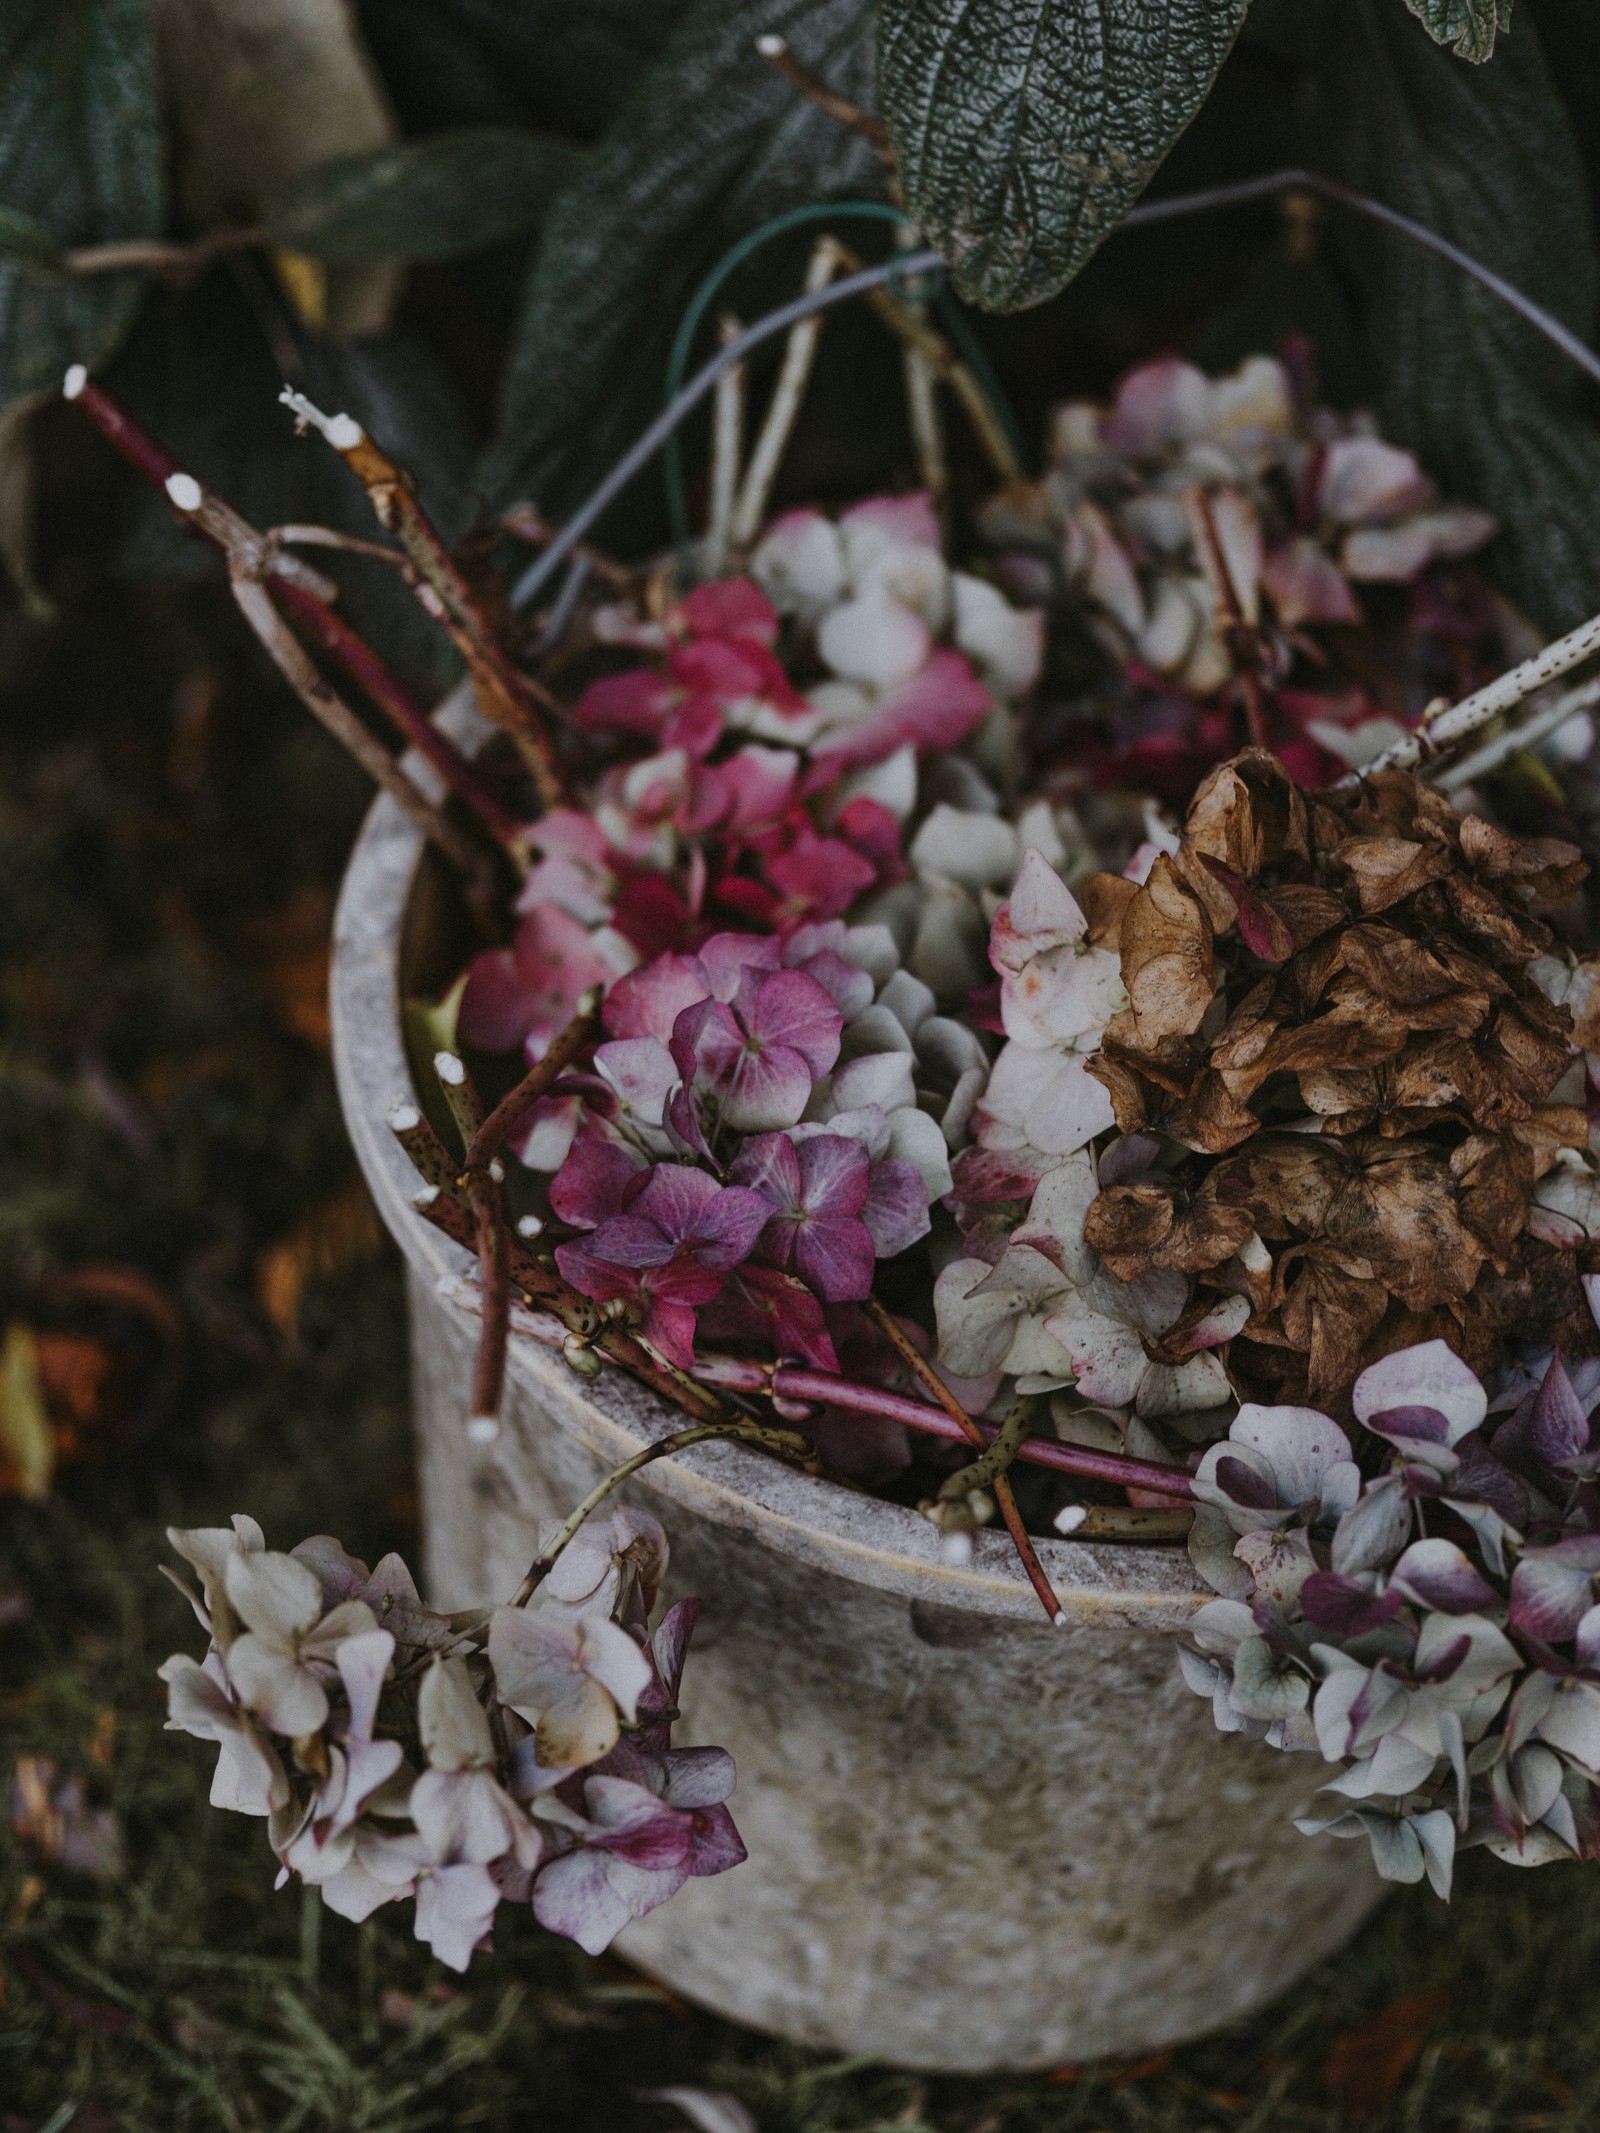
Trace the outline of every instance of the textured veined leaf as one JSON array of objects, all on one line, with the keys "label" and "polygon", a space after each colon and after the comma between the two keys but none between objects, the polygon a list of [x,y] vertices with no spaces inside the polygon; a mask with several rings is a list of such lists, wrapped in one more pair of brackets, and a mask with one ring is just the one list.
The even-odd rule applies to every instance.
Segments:
[{"label": "textured veined leaf", "polygon": [[695,0],[611,128],[552,206],[525,303],[506,386],[502,433],[484,478],[489,491],[503,498],[530,488],[546,510],[559,510],[613,457],[657,397],[665,349],[690,290],[731,241],[769,217],[816,198],[882,193],[883,171],[872,149],[798,96],[754,51],[756,37],[775,32],[837,89],[863,103],[872,97],[870,0]]},{"label": "textured veined leaf", "polygon": [[157,235],[162,215],[161,147],[151,46],[144,0],[9,0],[0,10],[0,195],[11,212],[0,238],[0,406],[59,381],[69,362],[102,362],[119,341],[139,300],[140,278],[126,273],[43,278],[40,237],[64,248]]},{"label": "textured veined leaf", "polygon": [[1457,56],[1480,64],[1493,54],[1497,32],[1509,29],[1513,0],[1406,0],[1407,5],[1438,43],[1449,46]]},{"label": "textured veined leaf", "polygon": [[[1592,332],[1597,306],[1596,248],[1586,179],[1576,137],[1545,58],[1535,18],[1525,14],[1485,69],[1461,67],[1389,0],[1344,0],[1339,33],[1325,50],[1314,84],[1322,128],[1309,160],[1429,226],[1499,272],[1581,334]],[[1600,604],[1600,542],[1596,541],[1594,499],[1600,492],[1600,432],[1578,413],[1573,368],[1496,297],[1404,238],[1362,226],[1353,234],[1347,257],[1371,283],[1370,319],[1385,370],[1384,431],[1413,448],[1450,491],[1492,511],[1505,530],[1492,555],[1509,590],[1551,632],[1573,627]]]},{"label": "textured veined leaf", "polygon": [[927,238],[947,254],[959,293],[992,309],[1015,309],[1050,297],[1076,273],[1132,204],[1203,101],[1245,18],[1245,0],[882,0],[879,31],[879,94],[907,204]]},{"label": "textured veined leaf", "polygon": [[555,191],[577,173],[579,151],[519,129],[482,126],[326,160],[287,186],[268,209],[267,226],[274,242],[321,259],[360,258],[419,259],[451,257],[482,248],[536,225]]}]

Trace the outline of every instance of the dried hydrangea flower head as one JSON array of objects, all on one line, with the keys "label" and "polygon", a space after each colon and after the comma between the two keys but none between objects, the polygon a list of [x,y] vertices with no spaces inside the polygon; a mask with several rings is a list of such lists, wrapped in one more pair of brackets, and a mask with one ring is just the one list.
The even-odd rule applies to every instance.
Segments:
[{"label": "dried hydrangea flower head", "polygon": [[416,1933],[448,1967],[465,1971],[502,1901],[529,1903],[541,1923],[598,1954],[627,1922],[666,1900],[691,1876],[722,1872],[746,1856],[725,1803],[734,1786],[733,1762],[720,1748],[672,1749],[669,1735],[698,1600],[681,1601],[648,1627],[667,1560],[666,1534],[647,1512],[620,1508],[566,1538],[555,1526],[539,1537],[553,1567],[527,1603],[445,1617],[423,1606],[406,1566],[392,1554],[371,1571],[326,1535],[276,1554],[253,1520],[168,1534],[203,1582],[188,1598],[212,1641],[203,1662],[175,1654],[159,1669],[169,1693],[169,1725],[218,1745],[212,1804],[264,1818],[282,1873],[313,1884],[337,1914],[359,1922],[387,1903],[414,1897]]},{"label": "dried hydrangea flower head", "polygon": [[1600,1512],[1590,1480],[1600,1463],[1593,1413],[1600,1402],[1600,1366],[1589,1362],[1570,1376],[1558,1350],[1493,1403],[1480,1379],[1442,1339],[1391,1352],[1356,1379],[1351,1403],[1359,1422],[1388,1448],[1364,1485],[1345,1434],[1330,1417],[1309,1408],[1246,1406],[1201,1464],[1194,1490],[1201,1502],[1190,1554],[1220,1596],[1197,1611],[1180,1662],[1189,1688],[1210,1699],[1216,1725],[1283,1750],[1316,1752],[1339,1772],[1321,1788],[1336,1799],[1333,1813],[1298,1822],[1306,1833],[1368,1839],[1380,1875],[1399,1882],[1427,1880],[1448,1897],[1456,1851],[1478,1843],[1521,1865],[1600,1857]]},{"label": "dried hydrangea flower head", "polygon": [[[1480,1371],[1500,1361],[1531,1326],[1579,1356],[1595,1350],[1595,1331],[1580,1284],[1591,1203],[1588,1132],[1570,1016],[1529,974],[1553,938],[1539,916],[1569,903],[1585,871],[1576,849],[1551,839],[1520,840],[1453,807],[1406,772],[1383,773],[1352,791],[1302,795],[1273,755],[1250,751],[1216,770],[1195,795],[1177,850],[1156,857],[1143,884],[1103,877],[1087,891],[1104,945],[1117,947],[1126,999],[1082,1069],[1105,1091],[1123,1135],[1153,1135],[1162,1155],[1144,1178],[1107,1185],[1086,1215],[1085,1238],[1120,1280],[1181,1273],[1203,1294],[1246,1296],[1250,1315],[1228,1348],[1228,1368],[1242,1394],[1348,1409],[1349,1391],[1365,1367],[1393,1349],[1441,1337]],[[1550,1180],[1577,1182],[1547,1209]]]}]

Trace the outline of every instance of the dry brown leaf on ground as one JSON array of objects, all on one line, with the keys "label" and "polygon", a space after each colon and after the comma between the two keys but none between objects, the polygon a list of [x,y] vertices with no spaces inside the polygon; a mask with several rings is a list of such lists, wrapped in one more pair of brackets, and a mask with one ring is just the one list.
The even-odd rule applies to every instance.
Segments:
[{"label": "dry brown leaf on ground", "polygon": [[1408,1995],[1343,2033],[1333,2044],[1321,2071],[1322,2084],[1348,2118],[1357,2121],[1379,2117],[1394,2097],[1410,2067],[1449,2005],[1448,1995],[1436,1992]]},{"label": "dry brown leaf on ground", "polygon": [[263,1312],[284,1339],[292,1343],[298,1339],[300,1305],[306,1287],[335,1278],[375,1257],[383,1245],[383,1230],[364,1184],[357,1176],[319,1203],[285,1236],[262,1252],[257,1261],[257,1293]]},{"label": "dry brown leaf on ground", "polygon": [[331,1044],[328,993],[331,905],[325,889],[306,887],[278,911],[253,914],[237,927],[240,945],[259,973],[277,1021],[287,1031],[326,1052]]}]

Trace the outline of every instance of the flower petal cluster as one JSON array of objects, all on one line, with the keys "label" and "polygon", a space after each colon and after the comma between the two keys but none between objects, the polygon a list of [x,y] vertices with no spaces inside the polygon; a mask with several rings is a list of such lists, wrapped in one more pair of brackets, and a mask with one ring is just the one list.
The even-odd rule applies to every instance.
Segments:
[{"label": "flower petal cluster", "polygon": [[254,1520],[168,1536],[202,1578],[192,1603],[212,1642],[203,1661],[176,1654],[159,1670],[169,1689],[169,1725],[218,1744],[212,1804],[264,1817],[283,1871],[316,1885],[332,1910],[359,1922],[384,1903],[414,1897],[417,1934],[447,1966],[464,1971],[503,1901],[531,1902],[542,1922],[599,1953],[623,1924],[665,1900],[691,1875],[721,1872],[745,1856],[725,1803],[733,1787],[733,1762],[721,1749],[672,1750],[669,1732],[698,1601],[678,1602],[651,1635],[648,1622],[668,1556],[665,1534],[650,1515],[626,1509],[585,1527],[561,1554],[530,1606],[448,1617],[425,1608],[402,1561],[391,1555],[372,1571],[323,1535],[284,1555],[269,1551]]},{"label": "flower petal cluster", "polygon": [[[1056,410],[1043,479],[1001,491],[982,514],[985,531],[1001,553],[1001,581],[1020,596],[1061,602],[1084,618],[1120,673],[1135,670],[1149,684],[1142,698],[1121,708],[1120,767],[1183,787],[1222,752],[1227,723],[1203,709],[1227,691],[1237,667],[1228,632],[1234,610],[1252,634],[1275,681],[1283,683],[1308,632],[1363,623],[1362,587],[1416,585],[1413,630],[1426,639],[1431,621],[1422,580],[1437,567],[1476,553],[1497,529],[1488,513],[1441,500],[1413,455],[1382,440],[1368,415],[1345,417],[1311,404],[1305,381],[1277,358],[1258,354],[1229,376],[1211,378],[1174,356],[1143,363],[1123,377],[1110,408],[1074,401]],[[1310,782],[1367,760],[1403,729],[1363,695],[1316,684],[1284,701],[1286,758]]]},{"label": "flower petal cluster", "polygon": [[1357,1378],[1352,1407],[1367,1431],[1390,1449],[1364,1483],[1345,1434],[1330,1417],[1305,1408],[1242,1407],[1226,1441],[1208,1450],[1193,1484],[1201,1505],[1189,1551],[1202,1575],[1224,1595],[1199,1609],[1180,1663],[1188,1686],[1210,1699],[1219,1729],[1253,1735],[1280,1749],[1316,1751],[1339,1771],[1325,1786],[1335,1812],[1299,1821],[1305,1832],[1368,1838],[1379,1873],[1392,1881],[1422,1880],[1447,1897],[1457,1850],[1477,1843],[1521,1864],[1600,1856],[1600,1531],[1593,1492],[1577,1475],[1600,1450],[1583,1398],[1556,1351],[1508,1413],[1446,1342],[1433,1340],[1390,1353]]},{"label": "flower petal cluster", "polygon": [[[950,1186],[947,1142],[939,1119],[920,1109],[912,1038],[887,1002],[895,999],[919,1030],[931,1019],[932,997],[914,1018],[886,931],[824,922],[788,936],[712,935],[694,955],[667,953],[627,976],[607,996],[593,1067],[606,1100],[589,1104],[549,1192],[553,1214],[577,1234],[555,1248],[561,1274],[585,1295],[625,1310],[660,1353],[684,1368],[692,1365],[698,1312],[716,1304],[739,1335],[760,1321],[777,1350],[833,1365],[819,1306],[866,1298],[876,1260],[902,1252],[930,1231],[929,1201]],[[961,1047],[953,1030],[942,1050],[987,1065],[980,1046]],[[942,1105],[947,1118],[960,1093],[964,1116],[975,1093],[970,1083]],[[888,971],[881,1001],[873,972]],[[840,1062],[852,1030],[855,1056]]]}]

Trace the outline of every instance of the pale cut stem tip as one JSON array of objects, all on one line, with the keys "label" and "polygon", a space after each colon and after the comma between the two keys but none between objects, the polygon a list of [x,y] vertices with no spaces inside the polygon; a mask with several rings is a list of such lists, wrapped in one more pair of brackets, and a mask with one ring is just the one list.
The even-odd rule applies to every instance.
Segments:
[{"label": "pale cut stem tip", "polygon": [[971,1532],[963,1528],[941,1535],[938,1552],[941,1565],[953,1568],[963,1568],[971,1563],[975,1551]]},{"label": "pale cut stem tip", "polygon": [[203,499],[203,493],[197,481],[187,473],[177,472],[170,476],[165,483],[165,492],[172,504],[181,512],[192,513],[199,508]]},{"label": "pale cut stem tip", "polygon": [[459,1056],[445,1050],[441,1050],[435,1053],[433,1060],[434,1070],[440,1081],[454,1087],[464,1086],[466,1079],[466,1070]]},{"label": "pale cut stem tip", "polygon": [[518,1235],[529,1240],[535,1239],[543,1233],[544,1225],[541,1219],[533,1215],[525,1215],[518,1220],[516,1227]]},{"label": "pale cut stem tip", "polygon": [[496,1416],[485,1414],[475,1414],[468,1418],[466,1424],[466,1435],[471,1443],[482,1445],[494,1442],[501,1434],[501,1424]]},{"label": "pale cut stem tip", "polygon": [[415,1211],[423,1213],[433,1206],[440,1196],[441,1187],[429,1184],[412,1195],[411,1204]]},{"label": "pale cut stem tip", "polygon": [[1063,1629],[1067,1626],[1068,1618],[1064,1611],[1058,1609],[1052,1619],[1052,1626],[1058,1629]]},{"label": "pale cut stem tip", "polygon": [[489,1163],[488,1172],[492,1181],[497,1184],[503,1183],[506,1175],[504,1165],[499,1158],[495,1157]]},{"label": "pale cut stem tip", "polygon": [[1061,1509],[1055,1516],[1052,1523],[1059,1534],[1068,1535],[1077,1530],[1086,1523],[1089,1515],[1086,1507],[1080,1504],[1069,1504]]},{"label": "pale cut stem tip", "polygon": [[345,412],[329,416],[313,404],[307,397],[286,384],[279,395],[280,403],[290,408],[300,424],[315,427],[335,450],[345,451],[353,449],[365,441],[365,433],[361,425]]},{"label": "pale cut stem tip", "polygon": [[62,388],[63,399],[74,401],[81,395],[88,383],[88,370],[82,363],[73,363],[66,371]]},{"label": "pale cut stem tip", "polygon": [[781,36],[774,33],[767,33],[758,37],[755,42],[755,48],[759,56],[769,60],[783,57],[788,49],[787,41]]},{"label": "pale cut stem tip", "polygon": [[391,1130],[398,1134],[411,1131],[422,1123],[420,1111],[412,1104],[400,1100],[390,1107],[387,1117],[387,1122]]}]

